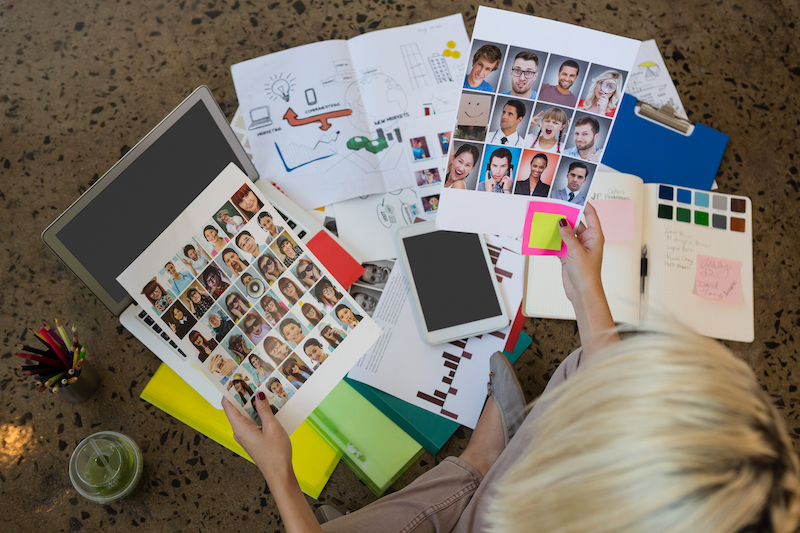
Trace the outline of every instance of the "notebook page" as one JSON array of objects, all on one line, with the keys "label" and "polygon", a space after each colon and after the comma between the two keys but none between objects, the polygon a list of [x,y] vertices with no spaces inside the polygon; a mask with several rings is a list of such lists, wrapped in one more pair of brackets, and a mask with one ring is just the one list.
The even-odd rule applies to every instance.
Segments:
[{"label": "notebook page", "polygon": [[[601,275],[606,296],[615,322],[639,322],[639,312],[640,264],[642,236],[642,180],[636,176],[613,172],[599,172],[596,178],[596,182],[589,200],[631,200],[634,204],[634,239],[630,241],[605,241]],[[575,319],[574,311],[564,292],[559,258],[550,256],[529,256],[523,312],[527,316],[564,319]]]},{"label": "notebook page", "polygon": [[[645,209],[644,238],[650,257],[645,302],[648,317],[657,318],[659,312],[665,312],[704,335],[716,338],[752,343],[754,335],[752,228],[752,205],[749,198],[687,189],[660,184],[648,184],[644,186]],[[703,297],[697,293],[698,255],[714,259],[720,263],[741,263],[740,273],[731,271],[719,284],[726,283],[728,288],[740,283],[741,303],[728,302],[720,293],[718,300]]]}]

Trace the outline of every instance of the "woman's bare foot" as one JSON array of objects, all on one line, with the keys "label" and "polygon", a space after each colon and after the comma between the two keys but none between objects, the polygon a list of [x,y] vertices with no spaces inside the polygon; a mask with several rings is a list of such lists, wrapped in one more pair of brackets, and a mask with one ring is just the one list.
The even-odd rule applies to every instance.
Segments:
[{"label": "woman's bare foot", "polygon": [[499,410],[492,396],[489,396],[473,433],[466,448],[460,457],[476,469],[484,477],[505,448],[505,443]]}]

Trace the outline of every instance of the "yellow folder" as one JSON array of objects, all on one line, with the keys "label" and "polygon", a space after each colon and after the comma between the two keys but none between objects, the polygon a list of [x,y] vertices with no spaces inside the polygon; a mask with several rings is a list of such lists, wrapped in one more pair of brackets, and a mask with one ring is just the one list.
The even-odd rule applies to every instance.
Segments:
[{"label": "yellow folder", "polygon": [[[246,459],[253,462],[244,450],[234,439],[231,427],[223,411],[214,408],[167,366],[162,363],[142,393],[141,398],[224,446]],[[296,476],[303,492],[312,497],[317,498],[330,477],[340,457],[337,451],[326,442],[308,422],[304,422],[290,437],[293,448],[293,465]],[[260,475],[257,469],[253,470],[254,475]]]}]

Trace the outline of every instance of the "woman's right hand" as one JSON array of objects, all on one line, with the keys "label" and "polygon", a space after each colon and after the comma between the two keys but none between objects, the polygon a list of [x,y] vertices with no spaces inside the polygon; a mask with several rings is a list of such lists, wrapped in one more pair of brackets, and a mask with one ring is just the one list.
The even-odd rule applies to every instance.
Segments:
[{"label": "woman's right hand", "polygon": [[291,461],[292,455],[291,442],[288,435],[281,424],[274,416],[264,393],[259,391],[254,403],[263,426],[259,426],[239,412],[227,398],[223,397],[222,405],[233,430],[235,439],[245,450],[262,472],[270,485],[277,476],[294,476]]},{"label": "woman's right hand", "polygon": [[567,256],[561,258],[562,268],[562,279],[567,297],[575,304],[577,298],[587,291],[601,287],[601,272],[604,238],[597,213],[591,204],[587,204],[584,211],[585,226],[582,222],[574,232],[565,218],[559,221],[559,230],[562,239],[567,245],[568,252]]}]

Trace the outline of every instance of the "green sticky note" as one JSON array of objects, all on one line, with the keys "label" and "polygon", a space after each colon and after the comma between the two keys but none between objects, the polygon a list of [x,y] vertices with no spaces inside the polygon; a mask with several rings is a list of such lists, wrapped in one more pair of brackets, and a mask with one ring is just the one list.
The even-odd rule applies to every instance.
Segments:
[{"label": "green sticky note", "polygon": [[562,242],[558,228],[558,221],[566,217],[560,214],[541,212],[535,212],[531,222],[531,228],[528,247],[549,250],[561,250]]}]

